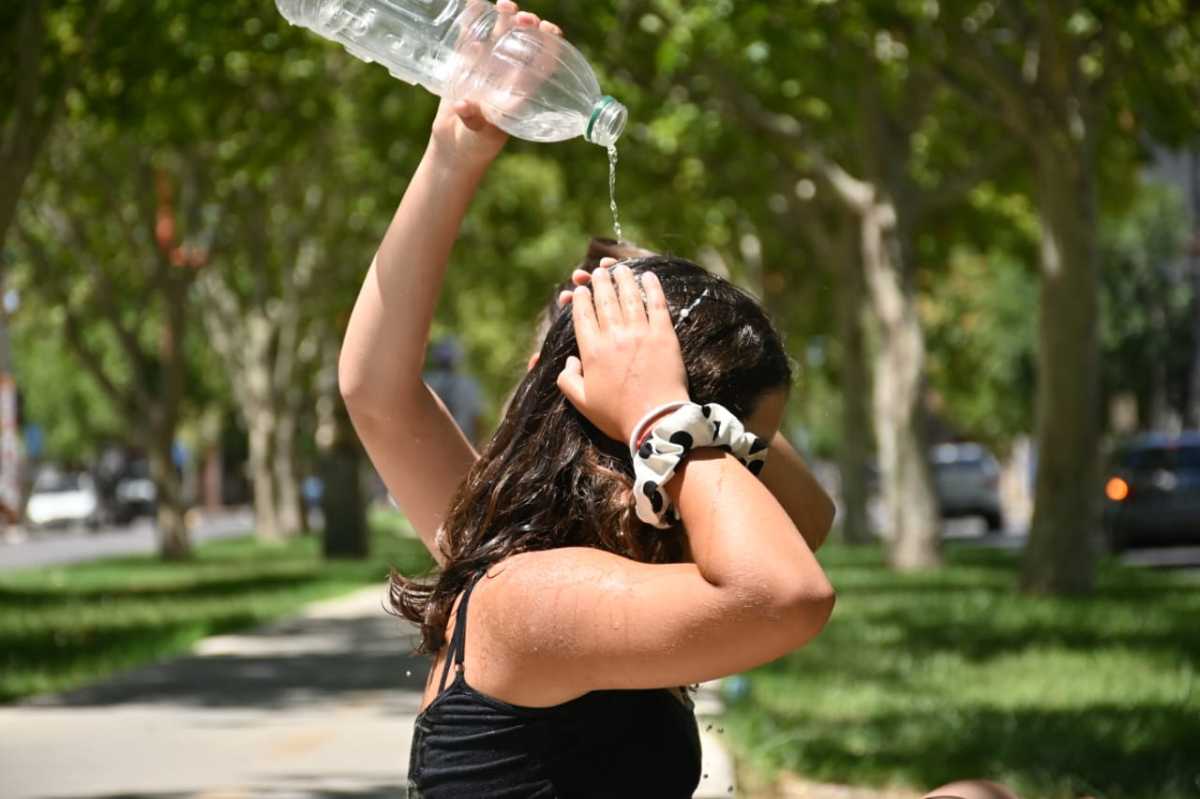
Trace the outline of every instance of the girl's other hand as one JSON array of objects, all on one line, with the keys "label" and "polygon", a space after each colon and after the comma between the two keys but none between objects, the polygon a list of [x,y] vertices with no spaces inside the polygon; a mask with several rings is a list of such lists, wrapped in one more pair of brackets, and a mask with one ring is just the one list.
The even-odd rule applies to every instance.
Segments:
[{"label": "girl's other hand", "polygon": [[573,323],[581,356],[570,356],[556,382],[571,403],[606,435],[625,444],[638,420],[654,407],[669,402],[688,401],[687,379],[678,340],[661,286],[653,271],[642,272],[640,282],[646,298],[638,288],[639,280],[626,264],[617,264],[610,272],[604,261],[590,276],[591,289],[578,284],[571,299]]},{"label": "girl's other hand", "polygon": [[[572,272],[571,279],[572,283],[576,286],[585,286],[590,283],[591,273],[584,269],[577,268]],[[573,291],[563,289],[559,294],[557,301],[560,308],[565,306],[572,300],[574,295]],[[611,266],[617,263],[617,259],[613,258],[602,258],[599,263],[599,267],[603,268]]]},{"label": "girl's other hand", "polygon": [[[486,119],[478,103],[473,100],[444,98],[440,103],[433,125],[430,144],[436,155],[460,166],[484,168],[496,157],[509,136]],[[529,12],[521,12],[513,0],[499,0],[496,5],[499,16],[491,36],[497,40],[513,28],[538,28],[547,33],[561,37],[562,31],[558,26]]]}]

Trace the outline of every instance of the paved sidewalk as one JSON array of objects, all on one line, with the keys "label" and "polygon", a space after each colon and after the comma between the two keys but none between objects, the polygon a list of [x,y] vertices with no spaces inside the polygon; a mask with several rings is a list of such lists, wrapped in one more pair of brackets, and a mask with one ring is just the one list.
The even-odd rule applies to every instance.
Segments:
[{"label": "paved sidewalk", "polygon": [[[428,660],[408,655],[414,630],[384,613],[381,586],[311,606],[305,614],[249,633],[208,638],[191,655],[142,668],[95,686],[0,709],[0,799],[191,797],[238,799],[245,797],[404,797],[413,718],[420,704]],[[714,725],[702,734],[705,750],[704,775],[696,799],[734,796],[734,770]],[[706,686],[697,702],[698,716],[719,712],[720,704],[713,686]],[[710,719],[701,717],[700,730],[705,731]]]}]

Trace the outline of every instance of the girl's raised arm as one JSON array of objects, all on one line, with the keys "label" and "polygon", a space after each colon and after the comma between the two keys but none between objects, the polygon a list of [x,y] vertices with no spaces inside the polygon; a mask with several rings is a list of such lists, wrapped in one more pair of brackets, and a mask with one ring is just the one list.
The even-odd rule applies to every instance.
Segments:
[{"label": "girl's raised arm", "polygon": [[[372,262],[352,312],[339,359],[339,387],[358,435],[393,498],[439,563],[442,557],[435,544],[436,534],[456,488],[478,456],[445,407],[421,379],[428,336],[450,252],[462,220],[485,171],[502,147],[508,136],[485,120],[475,103],[442,101],[433,125],[430,142]],[[559,34],[557,27],[523,11],[508,0],[500,0],[496,36],[508,26],[542,28]]]}]

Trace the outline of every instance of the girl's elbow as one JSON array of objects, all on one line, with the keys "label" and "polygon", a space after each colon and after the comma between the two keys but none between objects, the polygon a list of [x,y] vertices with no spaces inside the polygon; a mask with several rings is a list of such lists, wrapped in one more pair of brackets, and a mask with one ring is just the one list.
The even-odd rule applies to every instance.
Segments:
[{"label": "girl's elbow", "polygon": [[802,535],[812,551],[816,551],[826,540],[831,530],[836,514],[836,507],[829,495],[819,488],[812,495],[805,508],[802,522]]},{"label": "girl's elbow", "polygon": [[823,581],[823,585],[812,587],[792,603],[792,628],[796,637],[795,644],[797,648],[806,644],[818,635],[830,619],[836,602],[836,593],[828,581]]},{"label": "girl's elbow", "polygon": [[337,380],[339,393],[347,407],[359,404],[367,387],[366,372],[358,361],[353,355],[353,349],[343,344],[339,353],[337,367]]}]

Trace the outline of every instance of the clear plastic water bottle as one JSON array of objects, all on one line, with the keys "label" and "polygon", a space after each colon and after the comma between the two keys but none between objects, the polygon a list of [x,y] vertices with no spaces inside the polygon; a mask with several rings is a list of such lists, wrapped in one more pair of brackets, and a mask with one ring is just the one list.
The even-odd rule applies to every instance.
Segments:
[{"label": "clear plastic water bottle", "polygon": [[423,86],[440,97],[477,101],[487,120],[514,136],[533,141],[554,142],[582,135],[589,141],[609,148],[622,133],[628,114],[624,106],[610,96],[602,95],[595,74],[580,52],[559,36],[543,32],[538,27],[497,29],[501,14],[488,0],[275,0],[285,19],[342,44],[350,53],[365,61],[383,63],[396,78]]}]

